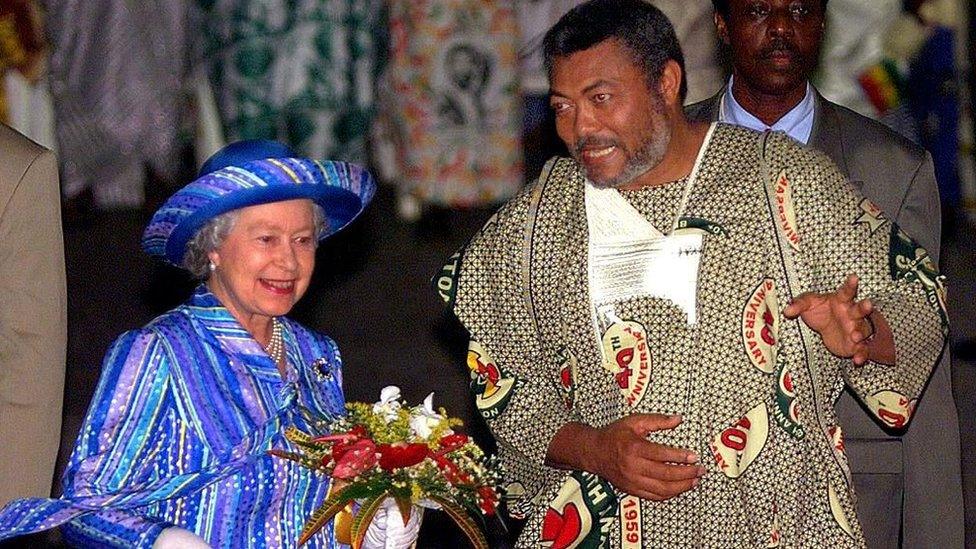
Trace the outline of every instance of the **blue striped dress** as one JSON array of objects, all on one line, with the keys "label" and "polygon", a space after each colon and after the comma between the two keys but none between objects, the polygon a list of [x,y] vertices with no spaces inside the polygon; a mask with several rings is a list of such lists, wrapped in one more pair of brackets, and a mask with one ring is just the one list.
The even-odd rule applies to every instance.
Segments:
[{"label": "blue striped dress", "polygon": [[[328,477],[266,454],[268,449],[290,447],[282,433],[289,424],[308,428],[308,418],[330,418],[344,411],[339,352],[334,341],[283,318],[288,367],[284,379],[259,343],[250,336],[205,286],[200,286],[187,303],[120,337],[107,353],[100,380],[63,479],[64,493],[61,499],[24,499],[9,503],[0,513],[0,540],[61,525],[68,543],[81,546],[150,547],[163,529],[175,525],[198,534],[214,547],[294,547],[304,522],[325,498],[329,485]],[[308,543],[309,547],[334,547],[336,543],[330,526]]]}]

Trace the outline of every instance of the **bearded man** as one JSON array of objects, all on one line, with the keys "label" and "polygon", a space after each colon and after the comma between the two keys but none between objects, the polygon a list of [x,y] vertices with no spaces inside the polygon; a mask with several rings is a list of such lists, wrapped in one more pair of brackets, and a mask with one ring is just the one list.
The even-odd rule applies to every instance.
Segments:
[{"label": "bearded man", "polygon": [[446,268],[437,284],[472,337],[468,356],[476,405],[492,430],[506,471],[509,513],[528,520],[518,542],[521,547],[734,547],[779,544],[797,547],[864,547],[834,399],[848,385],[879,419],[904,427],[944,346],[947,332],[941,280],[926,252],[855,191],[826,158],[777,133],[759,133],[725,124],[690,123],[683,114],[684,79],[682,55],[673,28],[659,10],[639,0],[591,0],[571,10],[545,35],[544,50],[557,131],[574,158],[551,160],[536,183],[500,210]]}]

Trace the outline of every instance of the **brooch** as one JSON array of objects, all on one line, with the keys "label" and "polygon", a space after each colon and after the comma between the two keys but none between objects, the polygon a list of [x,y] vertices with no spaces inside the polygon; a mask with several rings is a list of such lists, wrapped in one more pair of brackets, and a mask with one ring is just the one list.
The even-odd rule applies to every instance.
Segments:
[{"label": "brooch", "polygon": [[331,365],[328,359],[324,357],[316,359],[312,364],[312,367],[319,379],[330,380],[333,378],[333,374]]}]

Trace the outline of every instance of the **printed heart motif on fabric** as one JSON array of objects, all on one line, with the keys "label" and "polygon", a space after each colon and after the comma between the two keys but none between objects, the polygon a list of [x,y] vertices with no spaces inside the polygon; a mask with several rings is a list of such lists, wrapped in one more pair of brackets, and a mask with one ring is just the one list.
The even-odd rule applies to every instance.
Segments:
[{"label": "printed heart motif on fabric", "polygon": [[565,549],[578,539],[581,532],[582,520],[576,504],[568,503],[563,509],[562,513],[551,507],[547,510],[542,529],[542,541],[551,543],[551,549]]}]

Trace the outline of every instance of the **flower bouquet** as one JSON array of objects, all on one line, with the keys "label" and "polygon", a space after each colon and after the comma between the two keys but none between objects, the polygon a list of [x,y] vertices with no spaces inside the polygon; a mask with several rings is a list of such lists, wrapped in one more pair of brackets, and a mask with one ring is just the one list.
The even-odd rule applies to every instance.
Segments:
[{"label": "flower bouquet", "polygon": [[498,502],[499,475],[495,466],[466,435],[454,432],[452,428],[461,425],[460,419],[447,417],[443,409],[433,410],[433,392],[418,406],[409,409],[402,404],[398,387],[383,388],[380,401],[374,404],[347,403],[347,415],[327,424],[328,434],[322,435],[307,433],[293,427],[287,429],[284,436],[298,447],[298,453],[274,449],[268,453],[330,475],[335,483],[327,499],[313,514],[304,527],[298,543],[302,545],[353,502],[359,502],[359,508],[351,524],[351,545],[355,549],[362,546],[369,524],[388,499],[393,499],[405,526],[418,506],[444,510],[457,524],[475,547],[487,549],[488,544],[476,521],[483,515],[493,515]]}]

